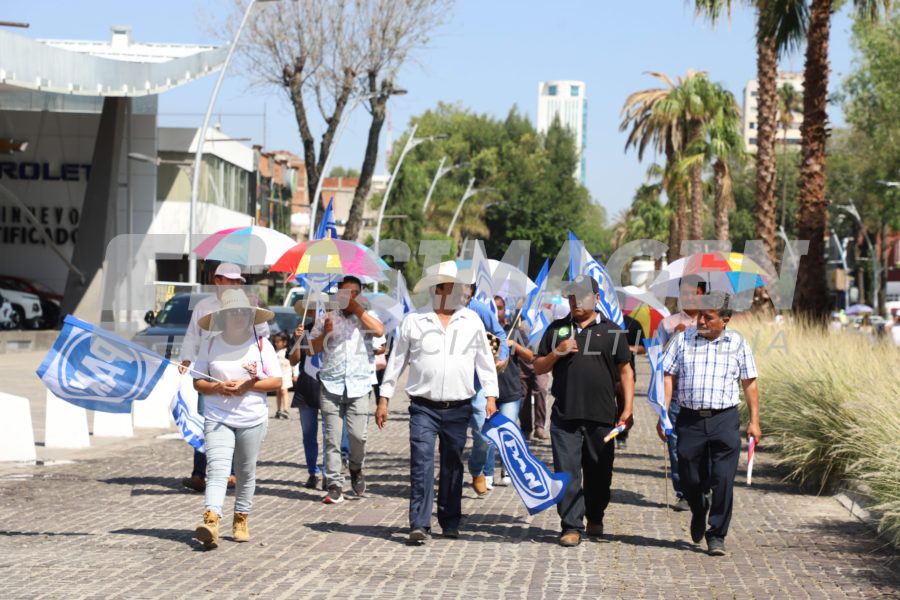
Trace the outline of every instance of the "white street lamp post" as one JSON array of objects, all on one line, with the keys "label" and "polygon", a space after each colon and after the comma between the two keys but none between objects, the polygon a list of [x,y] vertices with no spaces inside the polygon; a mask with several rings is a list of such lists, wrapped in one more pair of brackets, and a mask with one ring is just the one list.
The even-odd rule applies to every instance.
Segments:
[{"label": "white street lamp post", "polygon": [[879,258],[871,239],[862,222],[860,215],[853,202],[849,199],[848,204],[837,206],[854,217],[863,233],[869,252],[872,261],[873,279],[873,285],[872,304],[876,314],[880,314],[879,298],[880,292],[880,286],[881,268]]},{"label": "white street lamp post", "polygon": [[488,190],[492,188],[483,188],[475,189],[474,187],[475,179],[473,176],[469,181],[467,188],[460,200],[445,235],[450,236],[466,200],[471,197],[480,192]]},{"label": "white street lamp post", "polygon": [[448,157],[444,156],[441,160],[426,196],[422,210],[423,215],[427,215],[427,210],[433,193],[436,187],[438,180],[451,171],[458,168],[463,167],[468,165],[468,163],[460,163],[447,167],[443,167]]},{"label": "white street lamp post", "polygon": [[188,248],[189,265],[188,270],[188,282],[196,285],[196,257],[193,253],[193,239],[195,224],[196,205],[198,200],[203,151],[206,141],[206,134],[214,106],[227,70],[243,30],[253,9],[257,2],[269,2],[273,0],[251,0],[246,9],[236,32],[216,81],[199,133],[196,139],[197,145],[195,152],[190,203],[189,207]]},{"label": "white street lamp post", "polygon": [[380,232],[385,210],[389,196],[403,161],[408,152],[418,145],[424,142],[449,137],[445,134],[438,134],[419,138],[415,137],[418,126],[416,123],[413,127],[395,166],[390,178],[381,203],[376,223],[374,235],[374,250],[376,255],[380,256],[379,252],[380,246]]}]

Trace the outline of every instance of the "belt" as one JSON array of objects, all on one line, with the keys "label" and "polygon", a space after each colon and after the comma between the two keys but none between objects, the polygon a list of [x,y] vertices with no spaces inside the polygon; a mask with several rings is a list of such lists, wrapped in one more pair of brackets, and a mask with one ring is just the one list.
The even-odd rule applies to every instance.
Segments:
[{"label": "belt", "polygon": [[470,403],[470,399],[467,399],[455,401],[436,401],[421,397],[410,397],[411,402],[429,407],[435,409],[447,409],[465,405]]},{"label": "belt", "polygon": [[727,411],[736,409],[737,405],[722,409],[693,409],[681,406],[679,411],[684,414],[692,415],[702,417],[711,417]]}]

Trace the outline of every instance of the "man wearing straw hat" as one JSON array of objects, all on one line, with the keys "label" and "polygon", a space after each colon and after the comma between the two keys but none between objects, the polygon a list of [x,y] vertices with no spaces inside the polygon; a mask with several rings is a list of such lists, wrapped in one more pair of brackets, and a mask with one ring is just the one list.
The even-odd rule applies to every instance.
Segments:
[{"label": "man wearing straw hat", "polygon": [[343,426],[346,421],[350,445],[349,467],[352,491],[359,497],[365,493],[366,484],[363,469],[369,408],[368,403],[372,385],[376,382],[373,338],[383,335],[384,327],[375,314],[365,310],[357,300],[361,292],[362,282],[356,277],[347,275],[338,285],[338,302],[342,308],[330,312],[322,319],[317,320],[310,334],[312,353],[324,352],[319,375],[321,386],[321,410],[324,422],[325,454],[325,480],[328,492],[324,500],[326,504],[342,503],[344,481],[340,448]]},{"label": "man wearing straw hat", "polygon": [[486,413],[489,418],[497,410],[498,380],[493,355],[480,317],[465,305],[465,292],[459,280],[456,262],[448,261],[418,282],[414,289],[415,293],[430,290],[433,305],[407,315],[400,325],[382,382],[375,418],[379,429],[384,427],[388,417],[388,402],[394,395],[398,379],[405,366],[409,366],[406,392],[410,399],[410,531],[408,541],[413,544],[423,543],[430,535],[432,510],[434,499],[434,454],[436,438],[440,439],[440,466],[437,514],[443,537],[459,538],[463,476],[462,456],[472,411],[472,398],[475,394],[475,375],[479,379],[486,395]]},{"label": "man wearing straw hat", "polygon": [[[739,333],[725,329],[733,313],[729,305],[732,296],[721,292],[713,292],[706,297],[711,301],[697,313],[697,326],[677,334],[667,348],[663,357],[666,404],[670,405],[674,396],[681,411],[676,424],[678,463],[682,488],[692,513],[690,528],[692,541],[699,543],[705,536],[710,556],[721,556],[725,554],[724,540],[729,528],[733,504],[733,482],[736,474],[741,444],[740,438],[739,393],[743,387],[749,410],[748,437],[761,438],[756,365],[749,345]],[[706,490],[712,490],[711,501],[706,494]]]},{"label": "man wearing straw hat", "polygon": [[[216,289],[214,294],[198,301],[192,310],[191,318],[181,345],[180,356],[182,373],[196,360],[202,346],[209,338],[209,333],[202,330],[199,324],[200,319],[220,309],[223,292],[246,283],[239,266],[232,263],[222,263],[217,266],[212,279]],[[207,457],[205,453],[194,450],[194,465],[191,476],[182,480],[182,485],[198,492],[204,492],[206,484]],[[270,331],[267,322],[262,322],[255,327],[256,334],[261,338],[268,338]],[[198,397],[198,411],[202,416],[204,409],[204,400],[202,394]],[[233,475],[228,480],[228,487],[234,487],[235,479]]]}]

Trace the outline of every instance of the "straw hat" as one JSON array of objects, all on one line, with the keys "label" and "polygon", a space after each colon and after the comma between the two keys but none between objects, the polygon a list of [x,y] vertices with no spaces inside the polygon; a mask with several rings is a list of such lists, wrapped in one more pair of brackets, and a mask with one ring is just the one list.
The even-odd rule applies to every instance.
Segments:
[{"label": "straw hat", "polygon": [[417,282],[413,290],[414,293],[420,293],[427,290],[431,287],[444,283],[471,283],[463,280],[459,271],[456,261],[445,261],[426,269],[424,276]]},{"label": "straw hat", "polygon": [[270,320],[275,317],[273,311],[252,306],[244,291],[240,289],[231,288],[224,291],[221,297],[221,308],[199,319],[198,324],[204,330],[211,330],[214,326],[218,326],[217,329],[221,329],[221,320],[218,316],[230,310],[242,309],[255,311],[253,324],[256,325]]}]

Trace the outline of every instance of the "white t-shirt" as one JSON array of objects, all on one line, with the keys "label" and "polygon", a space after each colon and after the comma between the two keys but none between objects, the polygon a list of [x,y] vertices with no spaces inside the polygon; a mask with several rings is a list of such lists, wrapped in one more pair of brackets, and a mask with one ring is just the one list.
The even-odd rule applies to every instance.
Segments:
[{"label": "white t-shirt", "polygon": [[[202,344],[194,369],[222,381],[247,379],[252,377],[244,365],[255,364],[257,376],[261,379],[272,377],[283,377],[278,357],[272,345],[267,339],[261,338],[262,348],[258,346],[256,338],[250,338],[247,342],[237,345],[230,345],[223,340],[221,335],[217,335],[208,343]],[[204,395],[205,408],[204,415],[206,419],[233,427],[240,428],[252,427],[266,421],[268,417],[268,409],[265,392],[250,391],[244,396]]]},{"label": "white t-shirt", "polygon": [[900,323],[895,323],[891,328],[891,332],[893,341],[895,346],[900,347]]}]

